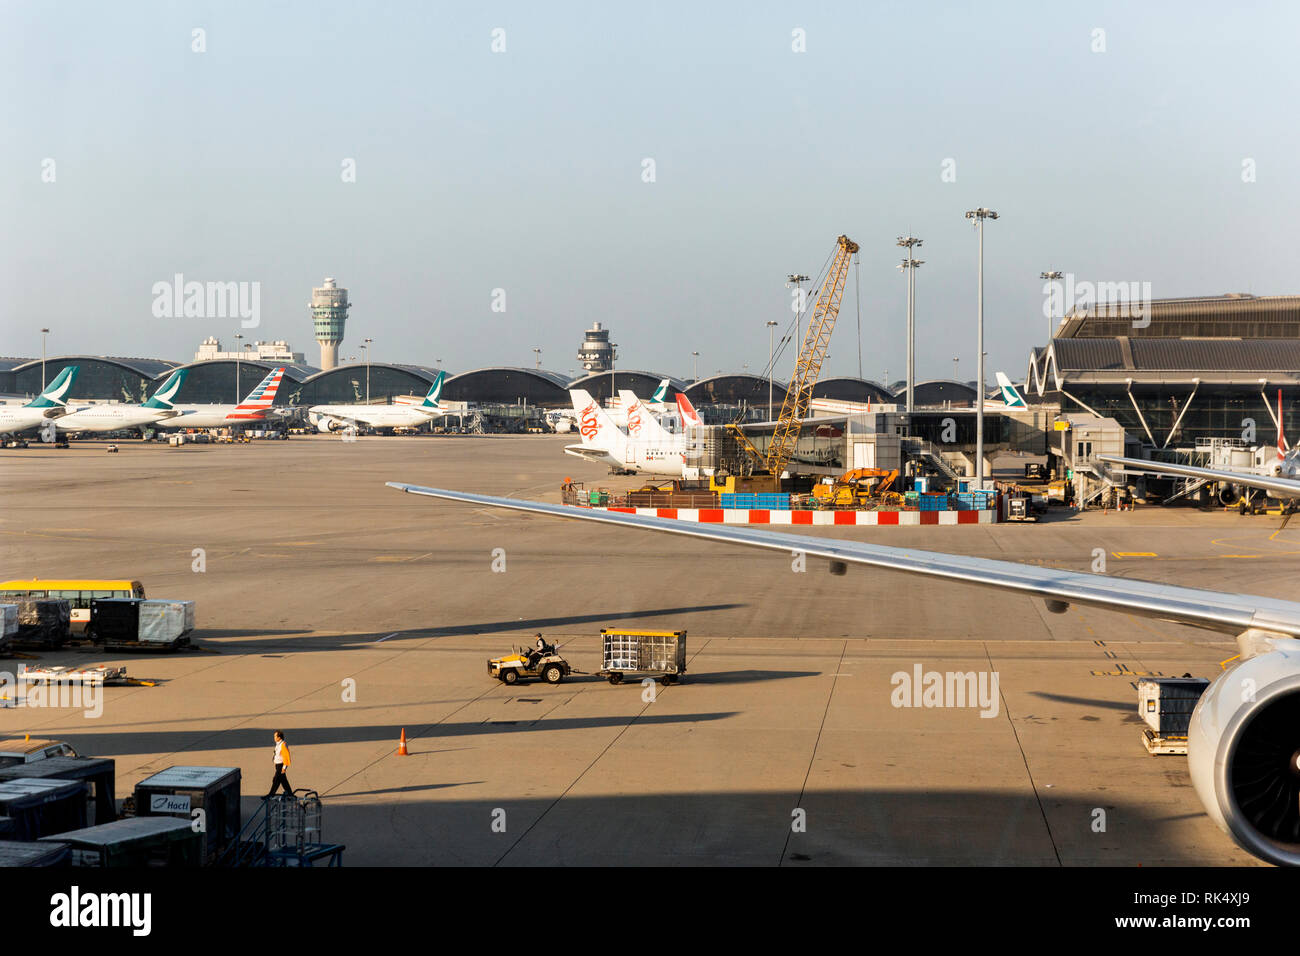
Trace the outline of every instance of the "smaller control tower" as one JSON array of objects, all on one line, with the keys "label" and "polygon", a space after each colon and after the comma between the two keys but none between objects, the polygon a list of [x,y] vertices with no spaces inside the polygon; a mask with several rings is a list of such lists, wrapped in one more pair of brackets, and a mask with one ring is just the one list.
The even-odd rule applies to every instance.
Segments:
[{"label": "smaller control tower", "polygon": [[327,370],[335,368],[338,363],[338,347],[343,339],[347,314],[351,304],[348,300],[348,289],[337,287],[334,277],[325,277],[322,287],[313,288],[310,306],[314,322],[315,337],[321,348],[320,369]]},{"label": "smaller control tower", "polygon": [[608,371],[613,367],[613,362],[617,357],[609,340],[610,333],[609,329],[603,329],[600,322],[595,322],[592,328],[586,331],[584,340],[579,349],[577,358],[588,372],[594,373]]}]

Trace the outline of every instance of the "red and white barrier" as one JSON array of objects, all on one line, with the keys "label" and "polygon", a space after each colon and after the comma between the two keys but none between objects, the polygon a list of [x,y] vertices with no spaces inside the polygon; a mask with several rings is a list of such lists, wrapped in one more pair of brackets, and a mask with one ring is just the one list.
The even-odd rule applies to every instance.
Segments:
[{"label": "red and white barrier", "polygon": [[989,524],[997,522],[995,510],[944,511],[820,511],[798,510],[648,508],[610,507],[598,509],[616,512],[702,523],[780,525],[846,525],[865,526],[888,525],[892,526]]}]

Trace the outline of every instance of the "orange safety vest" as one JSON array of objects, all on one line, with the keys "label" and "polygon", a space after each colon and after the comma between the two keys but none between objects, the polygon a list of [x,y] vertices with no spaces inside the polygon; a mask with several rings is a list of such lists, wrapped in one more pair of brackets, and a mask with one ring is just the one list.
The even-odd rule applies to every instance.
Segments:
[{"label": "orange safety vest", "polygon": [[284,741],[279,741],[276,745],[277,754],[281,759],[282,766],[287,770],[290,765],[291,761],[289,749],[287,745]]}]

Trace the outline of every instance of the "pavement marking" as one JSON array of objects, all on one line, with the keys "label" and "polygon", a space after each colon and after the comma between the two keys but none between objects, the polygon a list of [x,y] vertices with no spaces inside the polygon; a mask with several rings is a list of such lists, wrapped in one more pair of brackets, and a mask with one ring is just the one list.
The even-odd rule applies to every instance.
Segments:
[{"label": "pavement marking", "polygon": [[[817,736],[813,743],[808,764],[800,793],[795,804],[795,809],[803,808],[805,802],[811,771],[814,766],[829,711],[837,685],[833,684],[827,698],[821,723],[818,730]],[[794,832],[793,826],[786,828],[785,839],[780,858],[778,862],[778,867],[784,866],[790,849],[790,842]],[[837,664],[837,673],[842,666],[849,646],[846,639],[842,646],[840,658]]]},{"label": "pavement marking", "polygon": [[1120,558],[1129,557],[1158,557],[1157,553],[1151,552],[1112,552],[1113,556]]},{"label": "pavement marking", "polygon": [[380,643],[397,636],[401,632],[394,632],[382,638],[376,640],[372,643]]}]

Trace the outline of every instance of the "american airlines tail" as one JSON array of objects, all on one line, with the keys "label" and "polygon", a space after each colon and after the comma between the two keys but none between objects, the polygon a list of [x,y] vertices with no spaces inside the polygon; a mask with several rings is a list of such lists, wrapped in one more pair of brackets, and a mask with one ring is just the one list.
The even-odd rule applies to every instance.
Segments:
[{"label": "american airlines tail", "polygon": [[188,369],[176,369],[158,390],[146,401],[142,403],[142,407],[156,409],[172,409],[175,397],[188,375]]},{"label": "american airlines tail", "polygon": [[27,403],[27,407],[36,408],[42,408],[65,407],[67,397],[79,371],[79,366],[67,366],[46,387],[39,396]]},{"label": "american airlines tail", "polygon": [[682,419],[683,427],[702,427],[704,424],[698,413],[684,393],[680,392],[676,395],[676,400]]},{"label": "american airlines tail", "polygon": [[272,370],[245,398],[228,417],[232,419],[264,419],[266,414],[272,407],[286,367],[279,367]]},{"label": "american airlines tail", "polygon": [[621,464],[627,461],[628,436],[620,430],[601,406],[584,390],[571,390],[570,395],[578,421],[582,444],[586,448],[603,453]]}]

